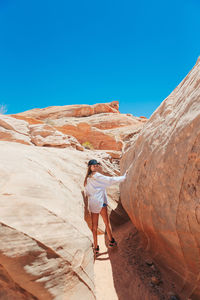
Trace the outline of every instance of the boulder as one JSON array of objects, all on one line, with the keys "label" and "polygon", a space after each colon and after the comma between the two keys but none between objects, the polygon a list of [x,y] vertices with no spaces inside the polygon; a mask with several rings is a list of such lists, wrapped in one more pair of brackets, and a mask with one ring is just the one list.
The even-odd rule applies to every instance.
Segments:
[{"label": "boulder", "polygon": [[121,197],[123,206],[129,215],[132,221],[144,237],[145,247],[151,254],[154,260],[162,267],[164,272],[169,273],[179,288],[179,292],[183,299],[200,299],[200,281],[199,276],[200,254],[200,172],[200,57],[193,69],[179,85],[162,103],[142,129],[137,138],[123,156],[121,163],[122,171],[130,167],[127,180],[121,186]]},{"label": "boulder", "polygon": [[31,145],[31,143],[29,133],[29,125],[26,121],[22,120],[18,120],[7,115],[0,114],[0,141],[10,141],[17,142],[23,144]]},{"label": "boulder", "polygon": [[0,286],[5,287],[0,291],[6,295],[11,295],[8,299],[12,299],[12,289],[13,285],[20,296],[24,295],[28,295],[26,299],[38,299],[42,300],[55,299],[81,299],[83,294],[86,299],[95,299],[93,267],[92,235],[84,219],[84,203],[81,191],[86,170],[87,153],[69,149],[63,149],[35,147],[7,142],[0,142],[0,183],[1,187],[0,200],[0,236],[1,240],[0,247],[0,255],[1,265],[4,275],[0,279]]},{"label": "boulder", "polygon": [[[87,162],[92,158],[96,159],[102,163],[104,174],[113,176],[119,174],[119,164],[110,162],[110,155],[102,151],[88,151],[80,152],[73,148],[38,147],[25,145],[18,143],[0,141],[0,184],[1,188],[0,197],[0,263],[0,298],[4,299],[29,300],[68,299],[73,300],[84,299],[95,299],[94,275],[93,266],[94,261],[92,247],[93,238],[90,230],[91,224],[91,218],[88,211],[87,202],[84,192],[83,184],[87,169]],[[119,184],[108,189],[109,213],[117,208],[113,217],[116,222],[124,218],[123,211],[118,208],[119,197]],[[99,233],[105,229],[102,219],[99,219]]]},{"label": "boulder", "polygon": [[32,143],[36,145],[37,146],[60,147],[61,148],[72,147],[77,149],[83,151],[84,149],[76,139],[72,136],[66,135],[56,130],[53,126],[45,124],[36,124],[34,125],[30,125],[30,131],[31,139]]}]

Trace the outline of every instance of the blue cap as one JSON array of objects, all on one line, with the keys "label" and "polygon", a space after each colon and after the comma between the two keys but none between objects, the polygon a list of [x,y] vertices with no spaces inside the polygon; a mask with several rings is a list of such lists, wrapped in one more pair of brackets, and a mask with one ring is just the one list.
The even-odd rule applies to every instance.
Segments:
[{"label": "blue cap", "polygon": [[99,161],[98,163],[97,160],[93,159],[88,162],[88,166],[93,165],[100,165]]}]

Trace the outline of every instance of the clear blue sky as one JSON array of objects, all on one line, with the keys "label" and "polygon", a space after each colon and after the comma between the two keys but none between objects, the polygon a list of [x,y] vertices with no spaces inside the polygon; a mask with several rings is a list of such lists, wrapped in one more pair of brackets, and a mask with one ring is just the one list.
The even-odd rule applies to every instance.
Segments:
[{"label": "clear blue sky", "polygon": [[103,0],[99,1],[91,0],[53,0],[0,0],[0,104],[6,104],[9,114],[24,111],[30,109],[58,105],[85,104],[92,104],[116,100],[120,101],[120,112],[149,117],[160,104],[190,71],[200,54],[200,0],[141,1],[127,0]]}]

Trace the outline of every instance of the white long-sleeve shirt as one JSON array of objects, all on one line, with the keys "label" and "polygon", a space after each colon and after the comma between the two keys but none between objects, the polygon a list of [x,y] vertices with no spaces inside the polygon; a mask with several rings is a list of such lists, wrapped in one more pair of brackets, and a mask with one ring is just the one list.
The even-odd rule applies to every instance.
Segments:
[{"label": "white long-sleeve shirt", "polygon": [[107,203],[107,200],[106,187],[108,187],[115,183],[124,181],[126,177],[126,174],[122,175],[124,176],[111,177],[103,175],[97,172],[92,176],[87,178],[87,183],[85,187],[86,193],[88,197],[88,203],[90,212],[95,213],[100,213],[104,203],[108,204]]}]

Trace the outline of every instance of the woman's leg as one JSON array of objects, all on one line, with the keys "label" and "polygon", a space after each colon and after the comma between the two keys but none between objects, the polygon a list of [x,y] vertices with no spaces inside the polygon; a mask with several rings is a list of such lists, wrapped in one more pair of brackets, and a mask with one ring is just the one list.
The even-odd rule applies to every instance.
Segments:
[{"label": "woman's leg", "polygon": [[108,218],[107,207],[104,207],[102,208],[100,213],[102,217],[106,227],[106,231],[108,235],[109,240],[111,241],[113,237],[112,238],[112,234],[109,220]]},{"label": "woman's leg", "polygon": [[98,225],[99,213],[91,213],[92,223],[93,241],[94,239],[94,248],[97,248],[97,231]]}]

